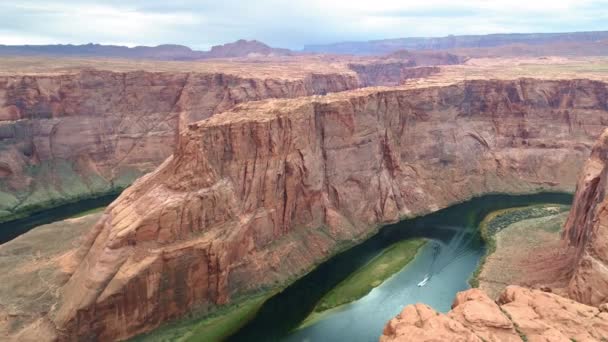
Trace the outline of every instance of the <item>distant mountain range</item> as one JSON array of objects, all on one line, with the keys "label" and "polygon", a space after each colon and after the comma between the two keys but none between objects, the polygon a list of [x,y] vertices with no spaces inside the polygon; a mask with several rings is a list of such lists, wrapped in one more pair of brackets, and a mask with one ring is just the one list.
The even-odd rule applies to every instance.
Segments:
[{"label": "distant mountain range", "polygon": [[513,56],[576,55],[580,56],[599,55],[608,55],[608,31],[596,31],[592,32],[546,33],[527,33],[449,36],[429,38],[405,38],[337,43],[322,45],[308,45],[300,52],[279,48],[274,48],[256,40],[242,40],[222,45],[214,46],[208,51],[196,51],[186,46],[167,44],[154,47],[142,46],[132,47],[94,44],[78,45],[22,45],[16,46],[0,45],[0,56],[55,56],[100,57],[169,60],[197,60],[215,58],[264,57],[279,56],[289,56],[315,53],[361,55],[387,55],[400,52],[392,57],[410,57],[405,50],[416,51],[420,50],[431,51],[443,50],[461,56],[478,57]]},{"label": "distant mountain range", "polygon": [[525,33],[501,34],[448,36],[431,38],[418,37],[365,41],[344,42],[321,45],[307,45],[302,49],[306,52],[321,53],[363,55],[381,55],[390,53],[400,50],[444,50],[468,48],[492,48],[501,46],[522,44],[529,45],[542,45],[560,43],[594,43],[608,39],[608,31],[594,31],[592,32],[548,33]]},{"label": "distant mountain range", "polygon": [[226,58],[291,55],[295,53],[287,49],[274,48],[255,40],[239,40],[232,43],[212,47],[210,51],[195,51],[186,46],[167,44],[154,47],[142,46],[132,47],[94,44],[78,45],[22,45],[18,46],[0,45],[0,55],[31,56],[67,56],[90,57],[132,58],[143,59],[174,60],[191,60],[215,58]]}]

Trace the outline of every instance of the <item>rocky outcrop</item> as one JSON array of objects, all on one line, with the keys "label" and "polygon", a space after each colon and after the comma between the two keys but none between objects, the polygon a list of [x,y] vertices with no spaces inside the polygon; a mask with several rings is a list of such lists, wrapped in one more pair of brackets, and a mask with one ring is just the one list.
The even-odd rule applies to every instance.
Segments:
[{"label": "rocky outcrop", "polygon": [[465,59],[459,56],[445,52],[425,51],[412,51],[402,50],[381,58],[365,61],[353,62],[348,65],[350,69],[356,72],[361,82],[365,86],[372,86],[381,85],[390,86],[399,85],[410,79],[421,78],[425,78],[434,74],[438,74],[441,70],[439,65],[452,65],[464,63]]},{"label": "rocky outcrop", "polygon": [[177,61],[194,60],[213,58],[254,57],[287,56],[299,54],[288,49],[274,48],[255,40],[248,41],[242,39],[235,42],[214,46],[208,51],[195,51],[184,45],[166,44],[155,46],[140,46],[132,47],[113,45],[92,44],[80,45],[0,45],[0,55],[9,56],[31,56],[92,57],[127,58],[136,59],[173,60]]},{"label": "rocky outcrop", "polygon": [[574,273],[569,285],[569,295],[573,298],[587,304],[598,305],[608,301],[608,200],[605,196],[606,192],[606,183],[608,168],[608,131],[606,129],[594,146],[590,157],[584,165],[577,184],[577,188],[572,208],[565,226],[563,235],[567,242],[577,248],[577,258],[574,267]]},{"label": "rocky outcrop", "polygon": [[296,54],[288,49],[274,48],[256,40],[252,40],[248,41],[242,39],[235,42],[222,45],[214,46],[211,49],[206,55],[207,58],[221,58],[244,57],[277,56],[287,56]]},{"label": "rocky outcrop", "polygon": [[415,67],[415,63],[407,61],[390,61],[386,62],[373,62],[361,64],[355,63],[349,64],[349,67],[356,72],[363,85],[368,86],[378,85],[391,86],[399,85],[410,79],[417,78],[423,78],[440,72],[440,68],[436,66],[429,66]]},{"label": "rocky outcrop", "polygon": [[424,66],[447,65],[454,65],[463,63],[467,58],[443,51],[421,51],[399,50],[387,55],[385,59],[396,59],[409,61],[416,66]]},{"label": "rocky outcrop", "polygon": [[116,72],[93,70],[84,70],[73,74],[0,77],[0,216],[8,217],[13,214],[122,188],[144,173],[151,171],[171,154],[176,144],[178,125],[186,125],[226,110],[240,102],[276,97],[297,97],[352,89],[360,86],[356,76],[349,74],[310,74],[295,78],[250,78],[221,73],[192,73]]},{"label": "rocky outcrop", "polygon": [[496,303],[488,298],[486,294],[476,288],[458,294],[449,313],[442,314],[423,304],[409,305],[396,317],[387,324],[380,339],[381,342],[406,341],[518,341],[602,341],[608,336],[608,314],[597,309],[551,293],[514,286],[510,286],[505,289]]},{"label": "rocky outcrop", "polygon": [[[561,236],[574,248],[575,259],[565,265],[572,268],[573,275],[568,286],[568,294],[571,299],[539,290],[534,290],[511,285],[502,292],[495,304],[481,289],[472,289],[458,294],[449,313],[442,314],[423,304],[409,305],[395,318],[388,322],[380,339],[381,342],[411,341],[599,341],[605,341],[608,336],[608,312],[607,308],[608,282],[606,243],[608,232],[606,228],[606,204],[605,196],[608,153],[608,128],[599,137],[592,149],[589,159],[585,162],[577,183],[575,197]],[[555,259],[545,262],[548,269],[561,262]],[[571,273],[562,269],[560,277]]]},{"label": "rocky outcrop", "polygon": [[573,189],[578,167],[588,156],[590,146],[608,117],[607,84],[585,80],[551,81],[525,79],[513,81],[471,81],[443,87],[386,89],[368,89],[293,100],[270,100],[239,105],[232,110],[191,125],[182,132],[175,153],[155,171],[141,178],[109,207],[75,258],[79,265],[61,291],[61,300],[45,319],[59,331],[61,339],[121,339],[146,331],[195,309],[202,312],[252,293],[278,287],[301,275],[323,259],[375,232],[378,226],[442,208],[475,196],[492,192],[516,193]]}]

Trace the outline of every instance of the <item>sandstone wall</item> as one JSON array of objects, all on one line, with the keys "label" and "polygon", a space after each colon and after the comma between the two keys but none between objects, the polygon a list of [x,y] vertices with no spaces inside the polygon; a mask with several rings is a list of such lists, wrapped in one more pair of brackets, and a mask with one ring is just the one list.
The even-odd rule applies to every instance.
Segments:
[{"label": "sandstone wall", "polygon": [[576,263],[573,267],[573,275],[569,285],[569,293],[570,297],[587,304],[597,305],[608,302],[608,200],[605,196],[606,192],[606,183],[608,168],[608,129],[600,137],[594,146],[590,157],[586,162],[580,173],[573,205],[564,229],[564,237],[569,244],[577,247],[577,254]]},{"label": "sandstone wall", "polygon": [[216,113],[224,111],[241,102],[276,97],[297,97],[352,89],[360,86],[356,76],[347,74],[313,74],[295,79],[247,78],[221,73],[193,73],[119,72],[84,70],[74,74],[0,77],[0,218],[22,210],[48,205],[52,202],[71,200],[108,191],[128,185],[139,176],[154,169],[174,151],[178,126],[206,118]]},{"label": "sandstone wall", "polygon": [[109,207],[78,255],[80,265],[62,290],[62,302],[47,317],[63,338],[117,339],[143,332],[195,309],[203,311],[255,292],[274,288],[298,277],[331,254],[368,236],[377,226],[433,211],[475,196],[493,192],[524,193],[545,190],[573,191],[578,171],[589,153],[590,147],[608,120],[607,84],[585,80],[551,81],[524,79],[513,81],[470,81],[450,86],[416,89],[366,90],[291,100],[270,100],[239,105],[230,111],[190,125],[182,133],[175,153],[153,172],[141,178]]},{"label": "sandstone wall", "polygon": [[364,86],[382,85],[391,86],[403,84],[407,79],[424,78],[440,72],[440,67],[436,66],[422,66],[416,67],[415,61],[394,61],[392,62],[375,62],[363,64],[351,63],[349,67],[356,72],[360,80]]}]

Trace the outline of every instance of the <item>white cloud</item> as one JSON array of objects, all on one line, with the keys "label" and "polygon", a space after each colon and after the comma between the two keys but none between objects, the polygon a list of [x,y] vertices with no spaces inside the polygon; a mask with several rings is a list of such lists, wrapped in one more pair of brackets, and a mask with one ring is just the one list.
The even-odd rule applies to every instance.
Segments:
[{"label": "white cloud", "polygon": [[20,44],[24,42],[35,44],[52,43],[121,42],[144,45],[153,45],[163,43],[179,43],[199,48],[243,38],[256,38],[277,46],[298,48],[305,44],[350,40],[363,40],[413,36],[440,36],[450,34],[482,34],[498,32],[543,32],[595,30],[608,29],[608,0],[534,0],[426,0],[422,1],[396,0],[290,0],[263,0],[253,1],[231,0],[174,0],[170,2],[163,0],[20,0],[0,2],[0,44]]}]

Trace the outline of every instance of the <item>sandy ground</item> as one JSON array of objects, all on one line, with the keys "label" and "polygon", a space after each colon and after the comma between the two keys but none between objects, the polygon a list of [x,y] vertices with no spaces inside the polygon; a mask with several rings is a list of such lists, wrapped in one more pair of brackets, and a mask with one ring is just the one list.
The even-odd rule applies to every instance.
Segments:
[{"label": "sandy ground", "polygon": [[486,291],[491,298],[495,298],[506,286],[512,284],[535,288],[548,287],[554,292],[563,295],[569,278],[573,253],[561,242],[561,228],[567,217],[568,211],[554,215],[524,220],[513,223],[496,234],[496,252],[489,256],[479,277],[480,288]]},{"label": "sandy ground", "polygon": [[[0,303],[0,339],[10,331],[19,330],[24,324],[33,320],[39,315],[50,310],[57,300],[59,287],[65,283],[76,265],[72,261],[72,255],[80,244],[82,238],[99,219],[102,213],[95,213],[86,216],[64,220],[38,227],[0,246]],[[11,325],[8,327],[8,317],[11,317]]]}]

